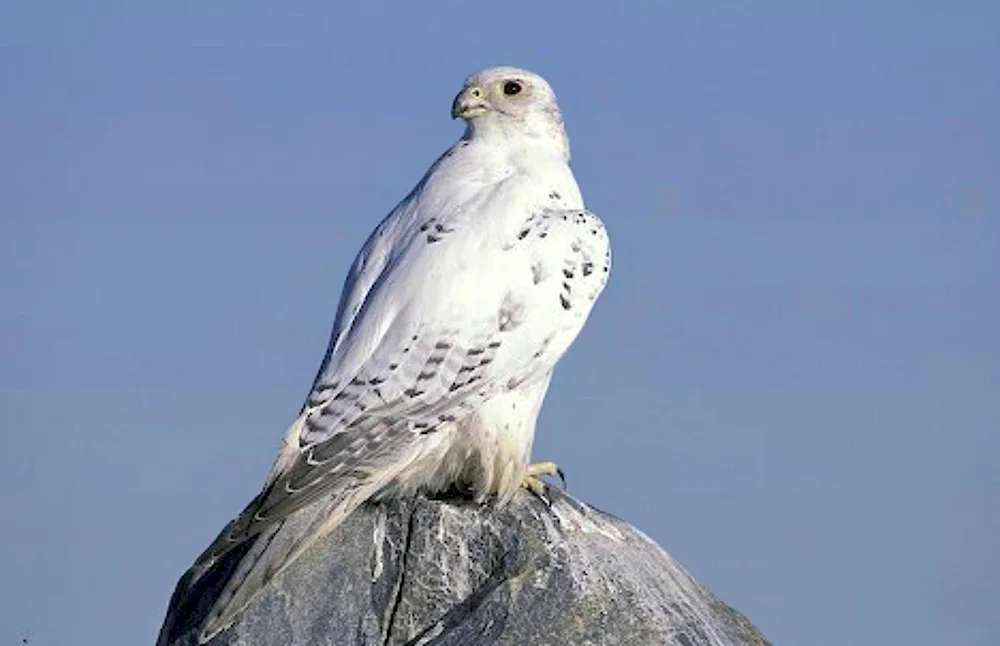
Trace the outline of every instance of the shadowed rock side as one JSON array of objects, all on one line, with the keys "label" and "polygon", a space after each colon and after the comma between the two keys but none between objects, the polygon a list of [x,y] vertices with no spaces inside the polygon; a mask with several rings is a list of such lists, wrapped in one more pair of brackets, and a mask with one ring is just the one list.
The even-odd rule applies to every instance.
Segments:
[{"label": "shadowed rock side", "polygon": [[[415,645],[547,645],[551,646],[676,644],[680,646],[758,644],[768,643],[746,618],[716,598],[641,532],[560,492],[552,491],[552,508],[522,490],[507,508],[499,511],[464,502],[422,499],[365,505],[281,574],[238,616],[233,626],[210,641],[211,646]],[[227,577],[227,562],[216,566],[207,585],[182,606],[173,598],[164,627],[176,645],[194,645],[200,619],[211,602],[211,587]]]}]

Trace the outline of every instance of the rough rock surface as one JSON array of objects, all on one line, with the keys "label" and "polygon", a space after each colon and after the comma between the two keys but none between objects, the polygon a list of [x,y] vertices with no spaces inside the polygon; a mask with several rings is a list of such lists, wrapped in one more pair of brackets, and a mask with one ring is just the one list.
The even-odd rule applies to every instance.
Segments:
[{"label": "rough rock surface", "polygon": [[[551,507],[523,490],[503,511],[454,500],[405,500],[364,506],[274,580],[238,617],[232,627],[208,642],[212,646],[546,645],[552,646],[676,644],[680,646],[758,644],[768,643],[747,619],[711,594],[647,537],[624,522],[553,490]],[[207,592],[193,609],[172,607],[165,626],[178,646],[195,644],[199,615],[212,598]]]}]

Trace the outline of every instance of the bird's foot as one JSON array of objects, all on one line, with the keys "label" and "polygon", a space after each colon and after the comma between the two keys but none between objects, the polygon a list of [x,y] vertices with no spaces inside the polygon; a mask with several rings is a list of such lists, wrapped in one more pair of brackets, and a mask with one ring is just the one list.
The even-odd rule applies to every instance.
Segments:
[{"label": "bird's foot", "polygon": [[557,476],[560,480],[562,484],[562,488],[566,490],[566,480],[565,475],[561,468],[553,462],[540,462],[528,464],[521,486],[527,489],[545,503],[551,504],[546,494],[547,486],[541,476]]}]

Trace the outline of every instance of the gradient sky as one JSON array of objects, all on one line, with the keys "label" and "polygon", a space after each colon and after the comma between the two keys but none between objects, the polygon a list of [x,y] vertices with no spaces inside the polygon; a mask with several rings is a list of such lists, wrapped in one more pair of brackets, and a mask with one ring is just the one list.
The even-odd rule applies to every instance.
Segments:
[{"label": "gradient sky", "polygon": [[1000,11],[995,2],[790,2],[612,2],[368,3],[337,9],[317,0],[278,10],[255,2],[161,3],[11,1],[0,7],[0,404],[4,446],[0,454],[0,644],[132,646],[153,641],[176,579],[226,522],[258,491],[323,354],[344,273],[367,234],[462,130],[447,114],[464,76],[485,65],[525,66],[548,77],[560,97],[574,149],[574,167],[588,204],[606,220],[616,253],[611,282],[584,332],[558,370],[540,421],[534,456],[562,463],[574,494],[639,526],[725,601],[744,612],[778,645],[1000,644],[1000,288]]}]

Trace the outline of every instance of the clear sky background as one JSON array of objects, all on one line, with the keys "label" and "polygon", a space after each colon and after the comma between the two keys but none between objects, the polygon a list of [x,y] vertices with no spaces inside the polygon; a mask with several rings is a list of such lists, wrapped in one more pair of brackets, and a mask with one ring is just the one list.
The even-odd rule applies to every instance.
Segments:
[{"label": "clear sky background", "polygon": [[557,460],[568,471],[571,493],[642,528],[720,597],[745,613],[778,645],[1000,644],[1000,294],[1000,10],[995,2],[506,2],[364,3],[296,2],[294,10],[256,2],[85,3],[8,0],[0,6],[0,500],[0,645],[67,646],[152,644],[176,579],[226,522],[258,491],[323,354],[345,271],[368,233],[462,130],[448,111],[465,75],[492,63],[529,67],[550,79],[561,100],[574,150],[574,167],[588,203],[608,224],[616,255],[611,281],[589,324],[558,370],[540,422],[534,457]]}]

